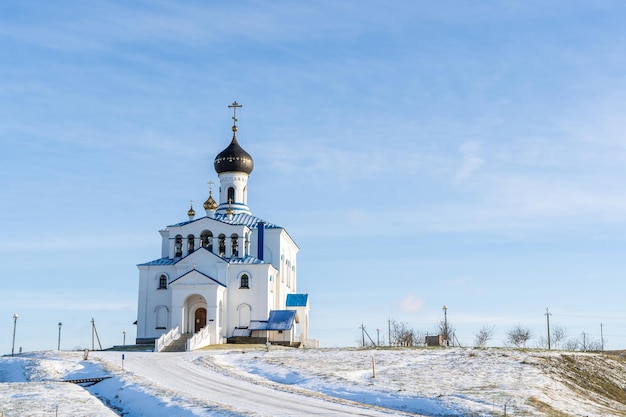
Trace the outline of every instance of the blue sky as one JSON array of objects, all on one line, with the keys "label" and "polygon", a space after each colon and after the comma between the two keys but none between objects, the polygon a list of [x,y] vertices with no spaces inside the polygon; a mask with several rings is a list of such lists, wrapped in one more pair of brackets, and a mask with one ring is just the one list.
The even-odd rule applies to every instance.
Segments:
[{"label": "blue sky", "polygon": [[434,333],[446,303],[450,322],[462,344],[471,344],[479,327],[494,326],[492,345],[502,345],[509,330],[517,324],[533,329],[534,341],[545,334],[545,309],[550,307],[552,324],[565,327],[571,337],[599,339],[602,322],[607,348],[626,348],[624,243],[626,239],[626,111],[625,5],[621,2],[543,1],[508,2],[422,1],[272,2],[76,1],[7,1],[0,3],[0,222],[1,228],[0,353],[10,352],[14,312],[19,314],[15,346],[25,350],[56,349],[59,320],[63,323],[61,348],[90,347],[92,317],[105,347],[135,339],[138,264],[160,257],[159,228],[185,220],[190,199],[196,201],[196,212],[208,194],[208,180],[217,181],[212,159],[230,142],[231,113],[227,104],[240,102],[238,139],[256,162],[249,183],[249,205],[254,214],[286,228],[301,248],[298,263],[298,288],[311,294],[311,334],[327,346],[355,346],[360,338],[359,325],[386,340],[387,319],[403,322],[420,331]]}]

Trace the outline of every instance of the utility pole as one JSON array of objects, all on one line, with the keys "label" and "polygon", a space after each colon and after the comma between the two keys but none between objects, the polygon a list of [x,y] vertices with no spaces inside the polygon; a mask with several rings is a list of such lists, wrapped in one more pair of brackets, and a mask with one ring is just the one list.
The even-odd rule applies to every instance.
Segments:
[{"label": "utility pole", "polygon": [[388,322],[388,344],[390,347],[392,343],[391,336],[391,320],[389,317]]},{"label": "utility pole", "polygon": [[380,330],[379,328],[375,329],[377,330],[377,347],[381,346],[380,345]]},{"label": "utility pole", "polygon": [[601,331],[601,351],[604,351],[604,344],[603,329],[603,325],[604,324],[600,323]]},{"label": "utility pole", "polygon": [[16,327],[16,323],[19,316],[16,312],[13,316],[14,322],[13,330],[12,349],[11,354],[12,358],[14,356],[15,344]]},{"label": "utility pole", "polygon": [[362,347],[365,347],[365,329],[363,324],[361,325],[362,335]]},{"label": "utility pole", "polygon": [[92,322],[91,320],[92,326],[92,351],[95,350],[94,341],[94,334],[99,344],[100,350],[102,350],[102,347],[97,330],[95,326],[95,321],[92,317]]},{"label": "utility pole", "polygon": [[550,320],[549,320],[551,313],[550,314],[548,308],[546,308],[546,313],[545,313],[547,320],[547,334],[548,346],[548,350],[551,350],[551,345],[550,326]]},{"label": "utility pole", "polygon": [[58,346],[57,350],[61,351],[60,350],[60,347],[61,333],[62,322],[59,322],[58,325],[59,328],[58,333]]}]

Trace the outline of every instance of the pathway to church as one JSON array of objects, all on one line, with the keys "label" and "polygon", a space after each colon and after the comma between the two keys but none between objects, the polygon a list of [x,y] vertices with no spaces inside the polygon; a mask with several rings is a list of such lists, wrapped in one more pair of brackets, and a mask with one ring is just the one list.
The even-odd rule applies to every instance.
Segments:
[{"label": "pathway to church", "polygon": [[[208,407],[217,408],[234,415],[257,416],[339,416],[344,415],[367,416],[416,416],[398,411],[342,400],[306,390],[265,381],[258,381],[231,373],[227,370],[214,366],[210,360],[210,353],[157,353],[127,352],[125,356],[124,373],[120,375],[120,379],[129,378],[135,382],[139,379],[144,379],[146,385],[152,389],[168,392],[172,398],[186,398],[192,404],[204,404]],[[119,352],[92,352],[91,356],[100,358],[112,364],[119,362]]]}]

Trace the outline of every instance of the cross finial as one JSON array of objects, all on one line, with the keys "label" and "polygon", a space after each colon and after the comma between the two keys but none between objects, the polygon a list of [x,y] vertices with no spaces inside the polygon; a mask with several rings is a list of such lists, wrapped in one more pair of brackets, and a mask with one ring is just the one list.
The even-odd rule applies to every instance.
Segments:
[{"label": "cross finial", "polygon": [[209,180],[208,183],[210,187],[210,195],[212,195],[212,185],[215,183],[211,180]]},{"label": "cross finial", "polygon": [[236,123],[238,119],[236,117],[237,108],[241,108],[242,106],[235,101],[230,105],[229,104],[228,108],[232,108],[234,113],[233,117],[232,118],[234,122],[233,127],[236,127]]}]

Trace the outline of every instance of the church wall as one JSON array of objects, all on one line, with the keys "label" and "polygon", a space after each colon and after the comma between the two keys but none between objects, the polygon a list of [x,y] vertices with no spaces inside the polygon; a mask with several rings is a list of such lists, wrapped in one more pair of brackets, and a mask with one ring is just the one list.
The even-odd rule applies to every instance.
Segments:
[{"label": "church wall", "polygon": [[[138,308],[137,333],[137,339],[147,339],[158,338],[164,333],[168,331],[171,326],[171,291],[169,283],[176,275],[174,269],[170,266],[140,266],[140,278]],[[157,328],[157,308],[165,308],[167,312],[167,316],[163,323],[159,323],[160,327],[166,328]],[[159,279],[162,274],[166,274],[168,284],[166,289],[159,289]]]},{"label": "church wall", "polygon": [[296,292],[297,285],[296,274],[296,259],[299,249],[287,233],[282,229],[269,229],[264,232],[266,232],[265,244],[271,248],[273,255],[272,264],[278,271],[277,278],[273,284],[276,295],[274,299],[273,309],[285,309],[286,294]]},{"label": "church wall", "polygon": [[[276,270],[267,264],[242,264],[240,265],[231,265],[229,269],[227,301],[228,299],[228,322],[226,332],[228,336],[232,335],[233,330],[239,326],[239,306],[246,303],[250,308],[250,320],[267,320],[271,306],[270,301],[273,296],[270,285],[270,277],[274,277]],[[249,276],[249,288],[241,288],[241,277],[244,273]]]}]

